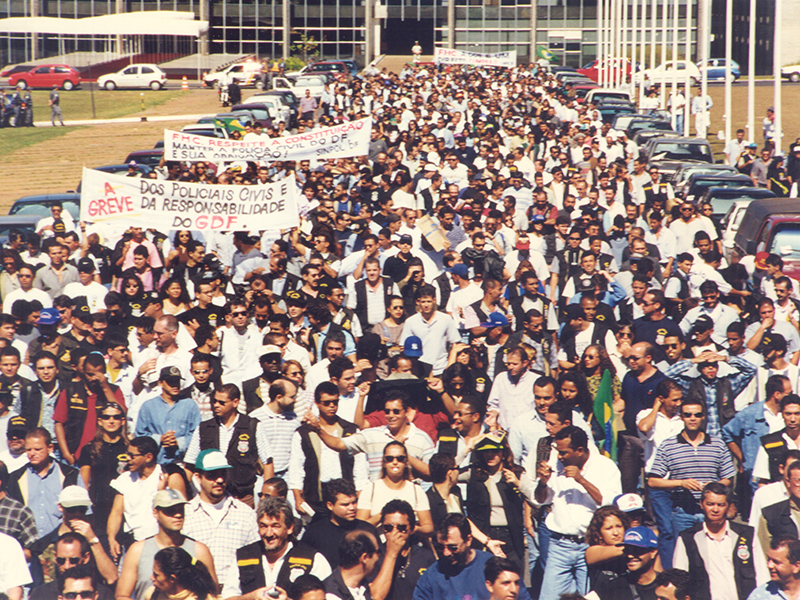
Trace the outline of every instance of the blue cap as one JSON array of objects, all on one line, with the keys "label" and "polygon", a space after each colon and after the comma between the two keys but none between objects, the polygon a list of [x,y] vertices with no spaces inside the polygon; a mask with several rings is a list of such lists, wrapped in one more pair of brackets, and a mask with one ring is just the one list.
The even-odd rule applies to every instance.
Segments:
[{"label": "blue cap", "polygon": [[61,318],[59,311],[55,308],[45,308],[40,311],[40,316],[36,323],[39,325],[55,325],[59,323]]},{"label": "blue cap", "polygon": [[623,544],[625,545],[648,549],[656,549],[658,546],[658,539],[655,533],[647,527],[642,526],[639,526],[628,529],[625,533],[623,540]]},{"label": "blue cap", "polygon": [[423,353],[422,348],[422,342],[420,338],[416,336],[409,336],[404,343],[404,353],[407,357],[416,358],[420,357]]},{"label": "blue cap", "polygon": [[460,277],[464,279],[469,279],[469,269],[467,265],[462,263],[458,263],[451,268],[451,273]]},{"label": "blue cap", "polygon": [[507,318],[503,313],[499,312],[491,312],[488,317],[488,322],[479,324],[480,326],[485,328],[504,327],[508,326],[509,322]]}]

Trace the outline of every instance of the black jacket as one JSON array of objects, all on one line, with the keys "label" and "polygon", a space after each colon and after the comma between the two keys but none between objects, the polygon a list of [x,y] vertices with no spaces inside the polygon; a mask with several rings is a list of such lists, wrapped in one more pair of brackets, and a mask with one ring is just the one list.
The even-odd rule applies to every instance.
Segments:
[{"label": "black jacket", "polygon": [[[523,501],[520,493],[515,487],[508,483],[501,477],[497,484],[498,490],[502,498],[513,549],[520,557],[524,556],[525,550],[523,532],[524,528],[523,515]],[[477,481],[473,474],[467,486],[467,513],[477,528],[484,532],[489,530],[492,505],[489,491],[484,482]]]}]

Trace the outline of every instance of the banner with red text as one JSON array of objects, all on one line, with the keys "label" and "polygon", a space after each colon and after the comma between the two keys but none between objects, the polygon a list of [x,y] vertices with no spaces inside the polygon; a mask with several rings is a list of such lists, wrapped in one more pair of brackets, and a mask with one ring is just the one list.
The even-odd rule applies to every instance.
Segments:
[{"label": "banner with red text", "polygon": [[368,154],[370,138],[371,118],[366,118],[308,132],[279,138],[270,138],[265,135],[257,141],[212,138],[188,133],[165,130],[164,149],[166,160],[225,162],[238,161],[276,161],[339,158],[349,158]]},{"label": "banner with red text", "polygon": [[269,185],[211,185],[143,178],[132,178],[84,168],[81,189],[81,220],[94,223],[122,219],[133,225],[165,231],[182,229],[208,231],[261,230],[287,229],[300,225],[295,197],[297,190],[294,175]]},{"label": "banner with red text", "polygon": [[478,53],[437,47],[434,54],[434,60],[436,64],[468,65],[477,66],[500,67],[515,68],[517,63],[517,52],[513,51],[491,54]]}]

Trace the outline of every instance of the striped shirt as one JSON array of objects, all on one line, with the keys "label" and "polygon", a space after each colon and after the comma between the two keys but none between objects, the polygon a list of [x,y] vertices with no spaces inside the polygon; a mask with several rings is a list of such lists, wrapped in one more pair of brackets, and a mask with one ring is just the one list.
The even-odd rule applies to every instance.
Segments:
[{"label": "striped shirt", "polygon": [[251,412],[249,416],[260,421],[258,436],[265,435],[273,454],[273,463],[276,476],[283,476],[288,469],[291,451],[291,442],[294,432],[300,425],[300,421],[292,410],[277,415],[266,404]]},{"label": "striped shirt", "polygon": [[[396,441],[386,425],[364,429],[342,440],[350,454],[356,454],[360,452],[366,453],[369,471],[369,480],[374,481],[381,477],[383,454],[384,448],[389,442]],[[435,448],[433,442],[427,433],[418,428],[413,424],[411,424],[404,443],[409,455],[417,459],[427,463]]]},{"label": "striped shirt", "polygon": [[[736,472],[728,449],[721,438],[704,434],[703,441],[696,447],[689,443],[681,433],[664,441],[657,448],[652,466],[647,477],[666,478],[673,480],[694,479],[704,484],[713,481],[732,478]],[[699,501],[702,491],[691,491],[694,498]]]}]

